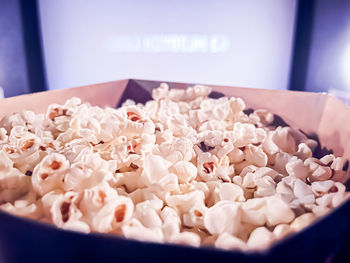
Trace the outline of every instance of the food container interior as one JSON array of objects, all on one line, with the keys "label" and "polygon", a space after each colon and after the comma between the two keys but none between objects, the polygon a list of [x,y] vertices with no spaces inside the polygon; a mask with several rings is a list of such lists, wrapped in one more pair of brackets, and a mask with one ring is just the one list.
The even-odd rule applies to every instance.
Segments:
[{"label": "food container interior", "polygon": [[[267,250],[256,252],[224,251],[208,248],[194,248],[183,246],[151,243],[128,240],[116,236],[97,234],[93,233],[89,235],[56,229],[52,226],[13,216],[0,211],[0,251],[4,261],[11,262],[20,262],[25,259],[44,261],[48,259],[52,262],[79,260],[90,261],[100,260],[107,261],[117,258],[121,262],[128,262],[140,260],[144,262],[178,262],[179,260],[208,262],[214,260],[241,260],[245,262],[251,262],[257,259],[261,262],[269,262],[276,260],[287,262],[300,261],[319,262],[331,259],[344,245],[349,244],[349,237],[350,203],[347,201],[331,213],[318,220],[309,227],[301,232],[290,236],[276,243]],[[277,115],[275,121],[277,125],[290,125],[301,130],[312,138],[318,139],[321,145],[315,154],[321,156],[332,151],[336,156],[350,157],[350,149],[347,145],[350,132],[350,126],[346,121],[350,116],[350,110],[342,103],[335,98],[322,93],[307,93],[288,91],[277,91],[208,85],[214,89],[210,97],[232,96],[243,98],[247,105],[246,109],[266,109]],[[5,99],[0,101],[0,117],[24,110],[30,110],[42,114],[50,103],[62,103],[70,97],[79,97],[84,101],[100,107],[118,107],[127,99],[132,99],[136,102],[144,103],[151,99],[151,90],[159,86],[162,81],[154,81],[129,79],[69,89],[44,92]],[[171,88],[185,88],[192,84],[167,82]]]}]

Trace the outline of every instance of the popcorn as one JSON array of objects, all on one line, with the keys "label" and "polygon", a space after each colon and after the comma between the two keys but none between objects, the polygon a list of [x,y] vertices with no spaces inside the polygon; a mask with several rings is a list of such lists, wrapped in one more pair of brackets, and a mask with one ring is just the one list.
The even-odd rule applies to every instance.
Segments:
[{"label": "popcorn", "polygon": [[52,154],[47,156],[34,168],[32,178],[31,176],[33,188],[38,194],[43,195],[48,192],[55,189],[62,189],[64,186],[64,174],[68,168],[70,163],[66,160],[65,156],[57,153]]},{"label": "popcorn", "polygon": [[293,229],[287,224],[280,224],[276,226],[273,231],[274,236],[279,239],[284,237],[289,234],[293,232]]},{"label": "popcorn", "polygon": [[185,226],[192,227],[197,227],[204,228],[204,217],[208,209],[205,205],[196,205],[198,206],[193,206],[188,212],[183,215],[183,223]]},{"label": "popcorn", "polygon": [[82,214],[76,205],[77,200],[78,196],[76,193],[70,192],[66,192],[65,194],[61,194],[54,202],[53,200],[52,206],[50,210],[52,221],[55,225],[64,229],[74,230],[84,232],[90,232],[90,228],[85,222],[81,220]]},{"label": "popcorn", "polygon": [[[231,201],[224,200],[218,202],[213,206],[209,208],[205,215],[204,222],[205,227],[212,235],[219,234],[226,232],[230,234],[237,234],[240,228],[241,214],[241,209],[238,205]],[[220,218],[220,220],[217,219]]]},{"label": "popcorn", "polygon": [[154,242],[162,242],[163,240],[163,234],[161,229],[157,228],[153,229],[144,227],[137,219],[133,218],[127,225],[122,226],[122,233],[126,238],[137,239],[135,240]]},{"label": "popcorn", "polygon": [[301,203],[314,203],[315,201],[314,193],[313,192],[310,186],[309,186],[303,182],[299,179],[296,179],[294,184],[294,188],[293,191],[296,198],[298,198]]},{"label": "popcorn", "polygon": [[250,163],[259,167],[263,167],[267,165],[267,156],[262,149],[262,148],[251,145],[249,145],[245,148],[244,152],[246,161]]},{"label": "popcorn", "polygon": [[305,214],[298,216],[300,217],[295,218],[293,222],[290,225],[291,228],[295,231],[299,231],[304,228],[311,224],[315,218],[315,215],[311,213],[305,213]]},{"label": "popcorn", "polygon": [[144,226],[148,228],[161,228],[162,226],[162,222],[159,216],[157,211],[151,205],[149,200],[146,200],[146,201],[138,203],[135,208],[135,213],[134,215],[143,225]]},{"label": "popcorn", "polygon": [[237,201],[241,202],[245,201],[244,193],[243,189],[239,186],[235,184],[229,183],[221,183],[216,186],[213,192],[214,203],[218,203],[217,202],[222,200]]},{"label": "popcorn", "polygon": [[235,249],[239,249],[243,250],[246,249],[246,243],[238,238],[225,232],[218,236],[214,246],[221,249],[231,250]]},{"label": "popcorn", "polygon": [[165,206],[162,210],[160,214],[162,221],[163,221],[162,228],[163,233],[166,240],[170,240],[173,236],[177,235],[180,231],[181,224],[181,220],[176,209],[172,208],[168,206]]},{"label": "popcorn", "polygon": [[287,204],[283,202],[280,198],[273,196],[267,198],[266,203],[266,215],[267,225],[271,226],[290,222],[294,219],[294,215],[293,211],[289,208]]},{"label": "popcorn", "polygon": [[311,158],[307,158],[304,163],[308,166],[311,171],[311,175],[309,177],[310,180],[313,181],[322,181],[330,179],[332,176],[332,172],[331,168],[327,166],[323,166],[318,159]]},{"label": "popcorn", "polygon": [[180,161],[176,163],[175,164],[172,168],[173,172],[177,175],[179,183],[187,183],[191,181],[196,178],[197,174],[197,168],[190,162],[184,161]]},{"label": "popcorn", "polygon": [[253,199],[248,199],[242,206],[242,222],[247,223],[258,226],[263,226],[266,222],[266,215],[265,211],[266,203],[266,199],[264,198],[251,198]]},{"label": "popcorn", "polygon": [[0,152],[0,203],[7,202],[13,202],[22,195],[26,193],[29,189],[30,185],[30,177],[29,177],[22,173],[17,169],[13,167],[13,163],[5,152]]},{"label": "popcorn", "polygon": [[271,232],[265,227],[258,227],[251,233],[249,238],[247,242],[247,246],[251,249],[261,249],[265,248],[274,240],[274,236],[272,232]]},{"label": "popcorn", "polygon": [[127,223],[131,218],[133,214],[134,209],[134,205],[130,198],[118,195],[113,201],[106,203],[93,217],[91,223],[92,228],[96,231],[108,233],[107,232],[117,229]]},{"label": "popcorn", "polygon": [[143,163],[143,171],[141,175],[140,175],[142,179],[145,183],[146,185],[150,185],[158,182],[167,175],[170,174],[168,170],[171,165],[171,163],[160,156],[154,155],[152,155],[148,153],[144,156]]},{"label": "popcorn", "polygon": [[310,225],[317,217],[325,215],[350,197],[344,184],[349,178],[349,163],[346,159],[329,154],[319,159],[312,156],[318,142],[308,138],[301,130],[290,127],[273,127],[274,114],[260,108],[246,115],[244,100],[240,98],[208,98],[212,88],[198,85],[182,90],[171,89],[163,82],[158,88],[152,90],[153,100],[143,105],[128,99],[119,109],[94,107],[76,98],[69,99],[64,105],[52,104],[44,115],[28,111],[7,116],[0,120],[0,209],[16,215],[26,217],[53,224],[60,228],[89,233],[94,232],[117,234],[129,238],[146,241],[171,243],[195,246],[206,245],[222,249],[245,250],[265,249],[273,242]]},{"label": "popcorn", "polygon": [[182,232],[174,236],[170,239],[170,242],[176,244],[188,245],[196,247],[199,247],[201,242],[200,236],[197,234],[190,232]]}]

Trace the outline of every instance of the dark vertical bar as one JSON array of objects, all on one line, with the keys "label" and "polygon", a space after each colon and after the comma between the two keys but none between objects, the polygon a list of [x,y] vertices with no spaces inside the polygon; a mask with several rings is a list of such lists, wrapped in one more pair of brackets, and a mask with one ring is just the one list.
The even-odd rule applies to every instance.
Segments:
[{"label": "dark vertical bar", "polygon": [[297,90],[301,91],[305,90],[306,80],[312,41],[313,25],[314,14],[315,8],[315,0],[299,0],[298,2],[296,23],[294,37],[293,57],[292,59],[291,70],[289,82],[289,90]]},{"label": "dark vertical bar", "polygon": [[47,90],[46,79],[42,50],[41,30],[40,29],[38,6],[37,0],[20,0],[20,8],[23,34],[25,54],[26,54],[26,63],[29,83],[30,91],[35,92]]}]

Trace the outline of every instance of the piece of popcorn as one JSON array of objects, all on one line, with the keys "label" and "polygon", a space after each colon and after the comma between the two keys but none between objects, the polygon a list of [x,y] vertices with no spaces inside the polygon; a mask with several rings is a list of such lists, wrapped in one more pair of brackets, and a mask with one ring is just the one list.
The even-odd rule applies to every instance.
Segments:
[{"label": "piece of popcorn", "polygon": [[183,218],[183,224],[188,227],[199,227],[204,228],[204,218],[206,213],[208,209],[206,206],[202,205],[198,205],[193,207],[186,213],[184,213]]},{"label": "piece of popcorn", "polygon": [[252,231],[249,238],[247,242],[247,247],[248,245],[249,249],[263,249],[270,245],[270,244],[275,238],[272,232],[271,232],[265,227],[259,227]]},{"label": "piece of popcorn", "polygon": [[312,157],[312,151],[307,144],[303,143],[301,143],[298,145],[298,149],[296,153],[296,156],[300,159],[304,161],[307,159]]},{"label": "piece of popcorn", "polygon": [[90,227],[86,223],[82,221],[82,214],[76,205],[78,196],[75,192],[67,192],[59,196],[61,197],[55,200],[54,200],[50,209],[50,213],[52,218],[53,223],[60,227],[64,229],[74,230],[84,232],[90,232]]},{"label": "piece of popcorn", "polygon": [[272,113],[266,110],[262,109],[257,109],[259,110],[255,110],[252,115],[253,115],[257,116],[262,127],[263,126],[267,126],[267,125],[272,123],[274,119],[274,117]]},{"label": "piece of popcorn", "polygon": [[100,211],[100,209],[108,203],[113,202],[114,199],[118,198],[118,194],[116,190],[110,187],[108,183],[104,182],[103,182],[95,187],[84,189],[79,206],[80,209],[83,213],[88,221],[92,222],[94,215],[95,214]]},{"label": "piece of popcorn", "polygon": [[195,165],[194,165],[190,162],[185,161],[181,161],[176,163],[175,164],[172,168],[172,171],[175,173],[178,178],[179,183],[187,183],[191,181],[196,178],[197,174],[197,169]]},{"label": "piece of popcorn", "polygon": [[178,211],[185,212],[189,211],[192,207],[196,205],[200,205],[204,203],[204,193],[198,190],[194,190],[184,194],[171,194],[167,193],[165,199],[167,205],[173,208],[179,209],[180,210]]},{"label": "piece of popcorn", "polygon": [[154,100],[158,100],[166,98],[168,96],[169,86],[165,83],[161,83],[159,87],[152,90],[152,97]]},{"label": "piece of popcorn", "polygon": [[113,199],[113,201],[107,203],[93,216],[91,224],[92,229],[96,231],[107,233],[119,228],[128,223],[128,221],[132,218],[134,210],[134,205],[130,198],[122,196],[117,196],[119,197]]},{"label": "piece of popcorn", "polygon": [[266,135],[266,131],[261,128],[255,128],[255,126],[251,124],[245,123],[236,122],[234,125],[233,130],[233,135],[236,139],[234,145],[238,147],[242,147],[247,145],[250,144],[255,144],[260,143],[265,140]]},{"label": "piece of popcorn", "polygon": [[215,247],[218,248],[228,250],[233,250],[238,249],[242,250],[246,249],[246,243],[240,239],[234,236],[227,233],[228,232],[223,232],[225,233],[220,234],[215,242]]},{"label": "piece of popcorn", "polygon": [[140,221],[146,228],[161,228],[162,226],[162,221],[159,216],[157,211],[153,207],[149,200],[146,200],[146,201],[138,203],[135,208],[134,217]]},{"label": "piece of popcorn", "polygon": [[241,202],[245,201],[244,193],[243,189],[239,186],[235,184],[231,183],[221,183],[216,186],[212,194],[214,199],[214,203],[216,203],[223,200],[227,200],[237,202]]},{"label": "piece of popcorn", "polygon": [[48,192],[55,189],[62,189],[64,186],[63,177],[69,166],[69,163],[65,156],[57,153],[53,153],[48,155],[34,168],[33,173],[31,178],[32,184],[34,189],[38,194],[43,195]]},{"label": "piece of popcorn", "polygon": [[162,209],[160,215],[163,222],[162,229],[165,240],[170,240],[173,236],[177,235],[180,231],[181,224],[181,220],[176,209],[166,206]]},{"label": "piece of popcorn", "polygon": [[293,177],[298,178],[303,181],[305,181],[307,176],[308,176],[309,170],[302,160],[298,159],[296,160],[294,160],[287,163],[285,167],[286,167],[286,170],[289,175],[289,176]]},{"label": "piece of popcorn", "polygon": [[291,202],[294,198],[294,193],[292,188],[283,181],[282,181],[278,183],[276,188],[276,192],[281,199],[282,200],[287,203]]},{"label": "piece of popcorn", "polygon": [[262,148],[251,145],[250,145],[246,147],[245,148],[244,152],[246,161],[254,165],[259,167],[263,167],[267,165],[267,156],[262,149]]},{"label": "piece of popcorn", "polygon": [[152,155],[147,153],[144,157],[143,162],[143,171],[141,175],[142,180],[144,181],[146,185],[150,185],[158,182],[167,175],[170,174],[168,170],[171,165],[171,163],[160,156]]},{"label": "piece of popcorn", "polygon": [[349,161],[344,158],[340,157],[338,157],[334,159],[330,167],[334,172],[334,175],[332,176],[332,180],[337,181],[343,183],[345,183],[348,178],[349,180],[349,169],[346,170],[345,167],[348,166],[349,162]]},{"label": "piece of popcorn", "polygon": [[276,184],[272,178],[268,176],[263,176],[265,177],[261,177],[256,180],[256,190],[254,193],[254,197],[258,197],[271,196],[275,194],[276,190]]},{"label": "piece of popcorn", "polygon": [[289,223],[293,220],[295,216],[293,212],[285,202],[284,202],[279,198],[275,196],[271,196],[266,198],[266,215],[267,225],[270,226],[281,224],[285,224]]},{"label": "piece of popcorn", "polygon": [[310,186],[305,183],[299,179],[296,179],[295,182],[293,192],[294,190],[294,195],[298,198],[301,203],[314,203],[315,201],[315,197],[313,192]]},{"label": "piece of popcorn", "polygon": [[153,229],[147,228],[142,225],[137,219],[134,218],[129,221],[129,223],[123,226],[122,227],[122,232],[125,237],[142,241],[157,242],[162,242],[163,240],[163,234],[160,228]]},{"label": "piece of popcorn", "polygon": [[293,222],[290,225],[291,228],[295,231],[299,231],[308,226],[314,221],[315,217],[316,216],[312,213],[305,213],[305,214],[298,216],[300,217],[295,218]]},{"label": "piece of popcorn", "polygon": [[317,181],[312,183],[311,186],[312,191],[317,194],[321,194],[326,193],[333,187],[334,183],[335,182],[331,180],[328,180],[324,181]]},{"label": "piece of popcorn", "polygon": [[247,223],[258,226],[263,226],[266,222],[266,216],[267,216],[265,212],[266,203],[266,199],[264,198],[251,198],[253,199],[249,199],[244,203],[242,205],[242,222]]},{"label": "piece of popcorn", "polygon": [[169,240],[171,243],[178,244],[194,246],[195,247],[199,247],[201,243],[201,239],[200,239],[199,235],[192,232],[187,232],[185,231],[172,236],[170,240]]},{"label": "piece of popcorn", "polygon": [[276,226],[273,231],[274,236],[278,239],[280,239],[293,232],[293,229],[287,224],[280,224]]},{"label": "piece of popcorn", "polygon": [[311,175],[309,177],[310,180],[313,181],[324,181],[330,179],[332,176],[332,171],[330,167],[321,165],[319,160],[317,159],[311,158],[307,158],[304,163],[308,166],[311,171]]},{"label": "piece of popcorn", "polygon": [[[225,232],[232,234],[236,234],[239,232],[241,223],[241,208],[234,202],[225,200],[218,202],[213,206],[208,209],[205,215],[204,220],[204,224],[206,228],[212,235],[217,234],[221,234]],[[216,219],[220,218],[220,220]]]}]

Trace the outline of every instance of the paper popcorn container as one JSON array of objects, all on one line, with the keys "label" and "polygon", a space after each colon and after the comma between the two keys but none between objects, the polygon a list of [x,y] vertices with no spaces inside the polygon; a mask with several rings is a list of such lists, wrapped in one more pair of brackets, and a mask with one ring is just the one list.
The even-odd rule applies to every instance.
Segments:
[{"label": "paper popcorn container", "polygon": [[[346,250],[350,243],[350,201],[347,201],[327,215],[318,219],[311,225],[301,232],[293,234],[275,243],[268,249],[257,252],[227,251],[204,247],[196,248],[185,246],[153,243],[130,240],[114,235],[92,233],[86,234],[58,229],[55,226],[11,215],[0,210],[0,262],[140,262],[237,262],[250,262],[254,261],[267,262],[329,262],[333,259],[339,259],[341,255],[348,255]],[[279,125],[289,125],[301,130],[312,138],[317,139],[321,145],[314,154],[319,157],[332,151],[336,156],[343,156],[350,159],[350,110],[334,97],[319,93],[250,89],[209,85],[214,89],[210,97],[230,96],[241,97],[250,109],[266,109],[276,114],[275,123]],[[45,112],[50,103],[63,103],[69,98],[76,96],[93,105],[117,107],[128,98],[143,103],[151,99],[151,90],[159,86],[160,81],[150,81],[129,79],[63,90],[51,91],[21,96],[0,100],[0,118],[6,115],[24,110],[31,110],[37,113]],[[168,82],[171,88],[184,88],[191,84]]]}]

